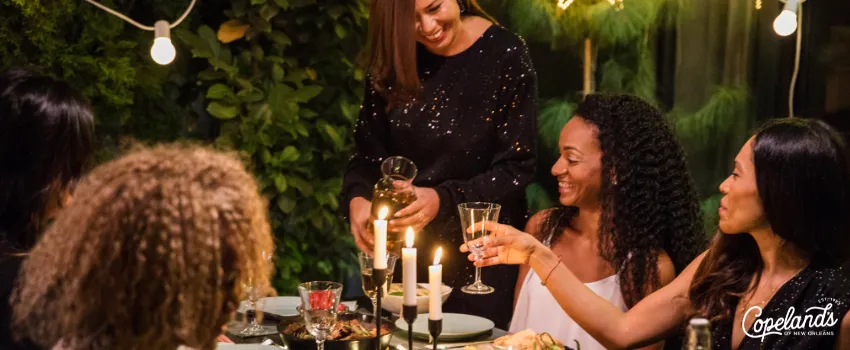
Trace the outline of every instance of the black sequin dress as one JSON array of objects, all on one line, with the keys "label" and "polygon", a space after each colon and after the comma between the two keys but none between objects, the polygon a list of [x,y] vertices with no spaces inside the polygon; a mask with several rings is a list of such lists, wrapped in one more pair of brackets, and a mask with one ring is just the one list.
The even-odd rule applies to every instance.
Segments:
[{"label": "black sequin dress", "polygon": [[[757,337],[745,336],[738,349],[742,350],[765,349],[786,349],[791,350],[820,349],[833,350],[837,340],[842,319],[850,308],[850,281],[847,277],[846,272],[835,268],[822,268],[808,267],[778,289],[775,295],[765,306],[763,312],[746,332]],[[734,324],[730,321],[714,323],[712,332],[713,350],[731,350],[732,327],[741,327],[741,324]],[[766,324],[769,319],[773,322],[783,319],[782,323],[788,324],[773,329],[782,334],[768,334]],[[759,313],[755,310],[745,317],[751,319]],[[763,334],[767,334],[763,338],[758,337]],[[755,324],[762,320],[760,326]],[[806,315],[812,316],[806,320]]]},{"label": "black sequin dress", "polygon": [[471,296],[460,292],[461,287],[474,281],[474,266],[456,249],[463,243],[457,205],[464,202],[482,201],[501,203],[500,222],[522,228],[528,217],[524,188],[532,181],[536,165],[536,134],[537,80],[526,45],[520,37],[494,24],[468,49],[457,55],[446,57],[430,53],[419,44],[417,51],[417,63],[423,91],[417,100],[385,112],[386,101],[371,85],[367,78],[365,98],[355,129],[355,153],[349,163],[345,176],[341,203],[346,214],[349,200],[358,196],[370,199],[374,185],[379,178],[381,161],[390,156],[403,156],[413,161],[420,170],[413,185],[434,188],[440,197],[439,215],[417,236],[419,282],[427,282],[427,266],[432,263],[433,253],[438,245],[444,248],[443,280],[455,290],[444,306],[444,312],[458,312],[478,315],[493,320],[498,327],[505,328],[511,319],[513,294],[518,270],[514,265],[482,268],[482,281],[496,289],[495,293],[483,296]]}]

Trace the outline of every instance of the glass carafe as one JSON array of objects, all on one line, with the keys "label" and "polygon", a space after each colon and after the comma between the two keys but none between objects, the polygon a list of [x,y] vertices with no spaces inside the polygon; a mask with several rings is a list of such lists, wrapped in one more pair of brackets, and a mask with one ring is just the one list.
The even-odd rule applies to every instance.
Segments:
[{"label": "glass carafe", "polygon": [[[390,220],[396,212],[406,207],[417,199],[412,185],[402,189],[398,189],[392,185],[394,181],[404,181],[411,185],[418,171],[416,165],[409,159],[399,156],[386,158],[382,163],[381,170],[383,175],[381,179],[375,184],[372,199],[371,214],[368,227],[370,232],[374,232],[372,225],[373,221],[377,219],[379,213],[382,207],[388,208],[387,220]],[[403,244],[405,229],[400,228],[395,230],[387,232],[387,252],[399,255]]]}]

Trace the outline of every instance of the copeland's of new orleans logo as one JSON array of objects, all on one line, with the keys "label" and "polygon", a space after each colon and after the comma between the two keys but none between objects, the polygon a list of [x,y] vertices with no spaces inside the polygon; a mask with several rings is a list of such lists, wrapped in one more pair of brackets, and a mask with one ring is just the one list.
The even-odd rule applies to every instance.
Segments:
[{"label": "copeland's of new orleans logo", "polygon": [[[835,335],[828,329],[834,326],[839,322],[832,310],[834,305],[841,305],[840,301],[830,298],[819,299],[817,304],[825,306],[815,306],[807,308],[802,314],[797,314],[793,306],[788,309],[784,317],[780,318],[760,318],[763,310],[760,306],[754,306],[748,309],[744,315],[741,325],[746,336],[754,338],[759,338],[763,342],[765,337],[769,335],[805,335],[809,336],[828,335]],[[752,334],[746,327],[747,319],[755,318],[751,328]]]}]

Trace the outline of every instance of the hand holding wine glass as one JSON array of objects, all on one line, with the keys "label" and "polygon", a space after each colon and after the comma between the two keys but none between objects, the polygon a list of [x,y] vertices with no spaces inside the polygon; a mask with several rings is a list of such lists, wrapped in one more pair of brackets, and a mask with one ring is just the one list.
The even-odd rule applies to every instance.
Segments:
[{"label": "hand holding wine glass", "polygon": [[[521,231],[509,225],[500,224],[496,222],[487,222],[482,225],[484,229],[493,233],[489,235],[481,237],[460,246],[460,251],[465,253],[469,251],[468,260],[473,261],[475,265],[481,267],[498,265],[503,264],[528,264],[531,257],[534,253],[545,247],[540,241],[530,234]],[[471,250],[469,246],[480,247],[477,252]],[[474,227],[467,227],[467,231],[472,231]]]},{"label": "hand holding wine glass", "polygon": [[[462,228],[464,229],[462,233],[468,249],[479,260],[482,256],[484,246],[479,239],[485,236],[490,232],[487,228],[487,223],[497,223],[501,206],[498,204],[482,202],[471,202],[458,205]],[[488,294],[493,293],[495,289],[482,283],[481,276],[480,266],[476,266],[474,283],[463,287],[462,291],[469,294]]]}]

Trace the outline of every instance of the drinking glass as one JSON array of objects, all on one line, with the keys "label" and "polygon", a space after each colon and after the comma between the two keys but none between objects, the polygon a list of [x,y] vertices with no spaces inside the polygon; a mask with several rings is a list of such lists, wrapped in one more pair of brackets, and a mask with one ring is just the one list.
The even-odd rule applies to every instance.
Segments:
[{"label": "drinking glass", "polygon": [[[471,202],[469,203],[463,203],[458,205],[463,233],[463,237],[469,250],[476,259],[482,259],[483,249],[483,244],[469,244],[469,242],[483,237],[490,233],[484,227],[485,222],[498,222],[499,213],[502,206],[498,204],[483,202]],[[486,285],[481,282],[481,268],[476,266],[475,273],[475,280],[472,284],[462,287],[461,291],[470,294],[489,294],[495,292],[494,288]],[[471,232],[467,229],[472,228]]]},{"label": "drinking glass", "polygon": [[339,283],[323,281],[316,281],[299,284],[298,289],[302,304],[302,314],[304,318],[307,329],[314,337],[316,341],[318,350],[323,350],[325,341],[328,335],[332,330],[336,322],[339,304],[343,286]]},{"label": "drinking glass", "polygon": [[[250,304],[250,309],[254,311],[254,316],[248,326],[238,333],[243,336],[255,336],[262,335],[264,328],[259,323],[258,319],[262,317],[262,312],[258,306],[258,302],[261,297],[262,292],[253,282],[253,278],[249,277],[247,283],[242,283],[243,290]],[[274,254],[266,252],[262,252],[263,259],[270,262]]]},{"label": "drinking glass", "polygon": [[[381,208],[388,208],[386,220],[392,218],[395,213],[411,204],[417,199],[412,185],[402,189],[397,189],[393,184],[394,181],[402,181],[411,185],[418,172],[416,165],[410,160],[404,157],[398,156],[394,156],[384,160],[381,165],[382,178],[375,184],[372,198],[371,213],[371,217],[367,224],[370,232],[374,232],[372,226],[373,221],[377,219]],[[403,230],[387,231],[387,251],[393,253],[400,254],[404,239],[404,234]]]},{"label": "drinking glass", "polygon": [[[380,314],[379,310],[377,310],[377,297],[378,287],[375,283],[372,274],[374,263],[373,257],[365,253],[360,252],[358,256],[360,266],[362,286],[365,294],[370,298],[373,308],[373,314],[376,316]],[[388,286],[392,283],[394,267],[397,260],[398,256],[394,254],[387,254],[386,283],[382,286],[383,290],[383,296],[386,297],[388,293]]]}]

